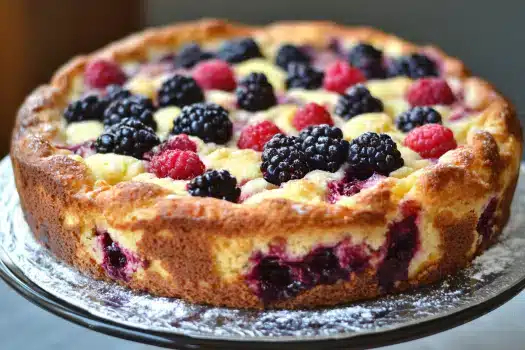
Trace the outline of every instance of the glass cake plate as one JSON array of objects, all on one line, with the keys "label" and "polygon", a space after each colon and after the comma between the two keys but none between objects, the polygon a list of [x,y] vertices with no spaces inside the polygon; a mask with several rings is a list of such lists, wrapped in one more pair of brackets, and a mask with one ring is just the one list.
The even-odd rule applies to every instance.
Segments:
[{"label": "glass cake plate", "polygon": [[50,312],[96,331],[131,340],[170,348],[185,349],[285,349],[352,348],[375,347],[411,340],[449,329],[479,317],[508,301],[525,287],[525,215],[525,175],[522,169],[512,210],[512,215],[500,242],[475,260],[473,265],[457,275],[434,285],[409,292],[343,306],[307,311],[252,311],[196,305],[177,299],[163,298],[134,292],[114,284],[95,280],[60,262],[34,240],[24,220],[14,182],[10,160],[6,157],[0,164],[0,277],[21,295]]}]

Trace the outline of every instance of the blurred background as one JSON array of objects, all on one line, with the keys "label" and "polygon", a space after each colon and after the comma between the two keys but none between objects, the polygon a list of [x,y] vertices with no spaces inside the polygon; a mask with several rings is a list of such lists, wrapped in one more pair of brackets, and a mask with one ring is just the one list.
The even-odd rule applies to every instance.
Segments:
[{"label": "blurred background", "polygon": [[[0,0],[0,73],[2,85],[0,91],[0,156],[7,155],[12,125],[16,111],[25,96],[38,85],[47,82],[56,69],[74,55],[89,52],[140,28],[208,17],[219,17],[247,23],[261,24],[284,19],[305,20],[310,19],[331,20],[344,24],[374,26],[418,43],[433,43],[442,48],[449,54],[462,58],[474,73],[490,81],[516,104],[519,112],[525,110],[525,96],[522,92],[523,64],[523,33],[525,29],[525,0],[501,0],[497,2],[486,0],[422,0],[267,0],[263,1],[209,0]],[[70,324],[33,306],[0,283],[0,349],[92,349],[97,346],[101,349],[150,349],[152,348],[107,337]],[[472,323],[430,338],[388,348],[392,350],[429,349],[522,349],[525,338],[523,322],[518,320],[519,310],[525,310],[525,297],[521,295],[500,309]]]}]

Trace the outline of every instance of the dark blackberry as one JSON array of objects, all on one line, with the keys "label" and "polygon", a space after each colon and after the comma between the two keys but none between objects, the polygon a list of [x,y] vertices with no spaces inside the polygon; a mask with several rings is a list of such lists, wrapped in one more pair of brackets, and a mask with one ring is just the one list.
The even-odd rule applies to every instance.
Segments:
[{"label": "dark blackberry", "polygon": [[227,170],[207,170],[205,173],[194,178],[189,182],[187,187],[188,191],[192,196],[205,197],[211,197],[226,200],[232,202],[237,202],[241,192],[240,188],[237,187],[237,181],[235,177],[230,174]]},{"label": "dark blackberry", "polygon": [[309,65],[302,63],[293,62],[288,65],[287,69],[287,73],[286,84],[287,89],[298,88],[310,90],[318,89],[322,86],[324,75],[324,73],[315,69]]},{"label": "dark blackberry", "polygon": [[232,135],[233,126],[228,116],[228,111],[219,105],[211,103],[198,103],[183,108],[179,117],[175,119],[172,134],[184,134],[196,136],[200,138],[205,142],[213,142],[219,144],[224,144],[228,142]]},{"label": "dark blackberry", "polygon": [[175,68],[183,68],[190,69],[198,63],[202,61],[211,59],[214,57],[213,53],[202,50],[200,46],[196,43],[189,43],[183,47],[175,57]]},{"label": "dark blackberry", "polygon": [[310,64],[311,59],[302,49],[296,46],[289,44],[283,44],[278,50],[276,56],[276,64],[282,68],[282,69],[287,70],[288,65],[293,62],[301,63],[306,64]]},{"label": "dark blackberry", "polygon": [[273,87],[269,82],[265,74],[253,72],[251,73],[239,83],[239,85],[236,90],[237,102],[239,108],[249,111],[258,111],[265,110],[277,104],[277,100],[274,91]]},{"label": "dark blackberry", "polygon": [[369,79],[381,79],[386,77],[386,71],[383,65],[383,53],[370,44],[363,43],[359,43],[351,49],[348,55],[348,60],[350,64],[354,67],[359,68],[365,75]]},{"label": "dark blackberry", "polygon": [[129,90],[125,89],[120,85],[114,84],[112,84],[107,87],[105,91],[105,99],[109,101],[107,102],[112,102],[116,100],[127,98],[132,96],[131,92]]},{"label": "dark blackberry", "polygon": [[153,129],[136,119],[130,118],[125,118],[119,123],[112,126],[99,136],[95,143],[95,148],[98,153],[113,153],[130,156],[140,159],[142,159],[144,154],[149,151],[154,147],[160,144],[160,141]]},{"label": "dark blackberry", "polygon": [[442,124],[442,118],[439,112],[434,109],[430,107],[424,106],[418,106],[406,111],[399,115],[396,121],[396,125],[398,129],[404,132],[408,132],[415,128],[423,125],[432,123],[437,124]]},{"label": "dark blackberry", "polygon": [[266,181],[278,185],[284,182],[291,180],[303,178],[310,170],[306,155],[301,149],[301,140],[293,136],[286,136],[282,134],[277,134],[265,144],[262,156],[261,170]]},{"label": "dark blackberry", "polygon": [[238,39],[235,39],[225,42],[220,48],[217,54],[219,58],[226,61],[230,63],[237,63],[253,58],[263,57],[263,56],[256,42],[251,38],[242,38]]},{"label": "dark blackberry", "polygon": [[335,113],[343,118],[343,119],[348,120],[357,115],[366,113],[379,112],[383,112],[383,103],[378,99],[372,96],[369,90],[364,86],[359,84],[352,87],[343,95],[340,96],[335,107]]},{"label": "dark blackberry", "polygon": [[349,172],[353,177],[362,180],[367,179],[375,173],[388,176],[390,172],[400,168],[404,165],[404,161],[398,149],[396,144],[388,134],[379,134],[372,132],[367,132],[351,141],[348,152],[349,156],[348,160],[350,165]]},{"label": "dark blackberry", "polygon": [[346,160],[348,149],[348,142],[342,139],[344,133],[338,128],[324,124],[322,125],[308,126],[300,132],[299,137],[302,142],[301,149],[306,155],[310,169],[313,170],[317,169],[332,172],[336,172]]},{"label": "dark blackberry", "polygon": [[148,98],[140,96],[131,96],[126,98],[114,100],[106,109],[104,113],[104,124],[106,128],[119,123],[126,118],[133,118],[156,130],[157,125],[153,117],[154,109],[153,102]]},{"label": "dark blackberry", "polygon": [[72,102],[68,105],[64,111],[63,115],[67,122],[67,123],[78,122],[89,120],[103,120],[104,111],[106,104],[98,96],[94,95],[89,95],[77,100]]},{"label": "dark blackberry", "polygon": [[397,59],[393,59],[390,63],[388,67],[388,72],[389,76],[406,76],[415,79],[432,76],[439,76],[438,68],[435,62],[430,59],[425,55],[421,54],[411,54],[410,56],[402,57]]},{"label": "dark blackberry", "polygon": [[173,105],[179,107],[181,107],[204,101],[204,95],[202,90],[193,78],[175,74],[174,76],[163,82],[158,92],[158,103],[160,107],[170,106]]}]

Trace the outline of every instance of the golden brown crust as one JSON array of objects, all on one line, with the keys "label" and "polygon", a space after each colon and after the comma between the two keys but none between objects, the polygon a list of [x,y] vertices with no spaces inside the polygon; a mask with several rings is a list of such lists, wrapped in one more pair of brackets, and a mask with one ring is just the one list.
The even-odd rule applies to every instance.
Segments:
[{"label": "golden brown crust", "polygon": [[[260,28],[235,25],[216,20],[204,20],[158,29],[151,29],[120,41],[90,55],[76,58],[59,70],[48,85],[40,87],[29,96],[20,109],[13,134],[11,152],[17,187],[26,218],[36,237],[60,258],[97,278],[110,279],[96,260],[86,252],[82,240],[86,237],[94,237],[97,229],[118,231],[125,238],[135,237],[136,253],[146,264],[141,274],[122,284],[159,295],[180,297],[193,302],[240,307],[258,308],[263,306],[244,281],[239,271],[230,279],[225,279],[217,259],[218,253],[228,251],[251,252],[278,239],[285,241],[300,237],[334,236],[342,239],[350,232],[372,232],[364,239],[370,242],[385,238],[372,234],[380,230],[386,232],[388,223],[399,215],[399,204],[409,199],[421,204],[420,220],[430,227],[428,242],[438,242],[438,257],[417,268],[407,282],[398,283],[396,290],[433,282],[467,265],[474,256],[494,242],[507,220],[520,164],[522,143],[521,127],[512,106],[487,83],[478,78],[471,78],[461,62],[432,47],[419,48],[396,37],[368,28],[346,28],[327,22],[286,22]],[[461,78],[477,98],[470,102],[481,114],[478,130],[470,133],[466,145],[451,152],[436,164],[423,169],[414,181],[392,179],[373,190],[355,195],[355,204],[348,206],[299,204],[283,199],[267,200],[255,206],[234,204],[209,198],[169,198],[166,191],[155,185],[129,182],[93,190],[93,182],[85,166],[51,144],[61,128],[60,112],[65,105],[75,77],[82,72],[87,61],[94,56],[106,56],[121,62],[146,59],[151,48],[173,48],[189,40],[199,42],[251,34],[262,42],[295,42],[316,44],[331,36],[370,41],[379,46],[407,52],[419,49],[442,58],[445,75]],[[293,298],[270,305],[274,307],[292,308],[321,306],[374,297],[382,293],[374,268],[369,268],[363,272],[352,273],[349,281],[317,286]],[[475,230],[483,209],[492,198],[498,198],[494,234],[483,242]],[[225,239],[238,242],[238,247],[224,247]]]}]

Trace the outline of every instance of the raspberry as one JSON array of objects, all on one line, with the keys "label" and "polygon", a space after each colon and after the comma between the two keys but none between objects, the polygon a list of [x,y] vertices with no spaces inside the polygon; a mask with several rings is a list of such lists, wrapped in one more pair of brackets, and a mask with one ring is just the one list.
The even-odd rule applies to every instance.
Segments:
[{"label": "raspberry", "polygon": [[316,103],[309,103],[297,110],[292,120],[292,125],[299,131],[308,126],[313,125],[317,125],[324,124],[333,125],[333,121],[331,117],[329,112],[322,106]]},{"label": "raspberry", "polygon": [[290,180],[299,179],[303,178],[310,170],[306,155],[301,149],[301,140],[293,136],[286,136],[282,134],[276,134],[265,144],[262,156],[261,170],[265,180],[276,185],[279,185]]},{"label": "raspberry", "polygon": [[349,64],[343,61],[337,61],[327,67],[324,77],[323,84],[324,89],[342,94],[349,87],[358,83],[363,82],[367,79],[359,69],[351,67]]},{"label": "raspberry", "polygon": [[310,168],[333,172],[337,171],[346,159],[348,151],[348,142],[342,139],[344,133],[338,128],[324,124],[322,125],[308,126],[298,135],[302,142],[301,147],[302,151],[306,154]]},{"label": "raspberry", "polygon": [[305,52],[298,47],[290,44],[283,44],[278,50],[276,57],[275,63],[280,67],[285,70],[287,69],[288,65],[292,62],[297,62],[307,64],[309,64],[311,59]]},{"label": "raspberry", "polygon": [[352,48],[348,55],[348,60],[352,66],[357,68],[361,70],[368,79],[380,79],[385,78],[386,74],[385,69],[383,65],[383,55],[382,51],[378,50],[370,44],[360,43]]},{"label": "raspberry", "polygon": [[241,133],[237,144],[238,148],[243,149],[252,149],[257,151],[262,152],[265,144],[275,135],[282,132],[275,124],[269,121],[264,121],[257,124],[247,126],[243,129]]},{"label": "raspberry", "polygon": [[166,150],[175,150],[188,151],[197,152],[197,147],[196,143],[191,140],[186,134],[180,134],[170,138],[160,146],[161,151]]},{"label": "raspberry", "polygon": [[226,200],[232,202],[237,202],[241,192],[240,188],[237,187],[237,181],[235,177],[230,174],[227,170],[208,170],[203,174],[194,178],[188,185],[188,191],[192,196],[207,197],[211,197]]},{"label": "raspberry", "polygon": [[404,132],[408,132],[417,127],[427,124],[435,123],[436,124],[442,124],[442,118],[439,112],[430,107],[425,106],[423,107],[418,106],[406,111],[399,115],[396,121],[396,125],[398,129]]},{"label": "raspberry", "polygon": [[193,73],[193,77],[197,82],[200,87],[206,90],[210,90],[214,89],[218,90],[231,91],[235,89],[236,83],[233,70],[231,68],[225,61],[217,60],[209,60],[198,64],[194,69]]},{"label": "raspberry", "polygon": [[201,88],[193,78],[177,74],[163,82],[158,92],[158,103],[160,107],[164,107],[173,105],[179,107],[181,107],[204,101],[205,97]]},{"label": "raspberry", "polygon": [[456,148],[457,144],[452,131],[448,128],[439,124],[427,124],[414,129],[408,133],[404,141],[405,146],[420,154],[424,158],[438,158],[448,151]]},{"label": "raspberry", "polygon": [[349,149],[349,171],[353,177],[362,180],[367,179],[375,173],[388,176],[390,172],[398,169],[404,165],[404,161],[398,149],[396,144],[388,134],[379,134],[372,132],[366,132],[351,141]]},{"label": "raspberry", "polygon": [[257,44],[253,39],[249,38],[243,38],[239,39],[234,39],[230,41],[224,43],[220,48],[217,55],[219,58],[230,63],[239,63],[246,60],[253,58],[263,57],[263,56]]},{"label": "raspberry", "polygon": [[157,154],[152,157],[149,166],[149,171],[155,174],[157,177],[162,178],[169,177],[176,180],[188,180],[204,173],[205,169],[205,166],[196,153],[191,151],[173,150],[166,150]]},{"label": "raspberry", "polygon": [[230,120],[228,111],[219,105],[212,103],[197,103],[183,108],[178,118],[175,119],[172,134],[186,134],[196,136],[200,138],[205,142],[213,142],[219,144],[225,144],[230,140],[233,130],[233,126]]},{"label": "raspberry", "polygon": [[85,121],[88,120],[103,120],[104,109],[106,108],[106,103],[99,98],[98,96],[94,95],[88,95],[88,96],[70,103],[64,111],[64,117],[68,123]]},{"label": "raspberry", "polygon": [[213,58],[213,54],[209,52],[203,51],[199,45],[195,43],[189,43],[182,48],[175,58],[175,68],[184,68],[188,69],[193,67],[199,62]]},{"label": "raspberry", "polygon": [[116,84],[121,85],[125,82],[127,78],[125,74],[117,63],[109,60],[99,59],[100,60],[95,60],[88,63],[85,68],[84,75],[85,80],[88,85],[94,88],[104,88],[111,84]]},{"label": "raspberry", "polygon": [[303,63],[295,62],[291,62],[287,68],[287,72],[286,85],[287,89],[298,88],[300,89],[313,90],[317,89],[321,87],[323,82],[324,73],[315,69],[309,65]]},{"label": "raspberry", "polygon": [[348,120],[360,114],[378,112],[383,112],[383,103],[378,99],[372,96],[369,90],[363,85],[359,84],[350,88],[346,93],[340,96],[336,104],[335,113],[343,118],[343,119]]},{"label": "raspberry", "polygon": [[411,85],[407,93],[406,97],[409,103],[414,106],[445,105],[449,105],[455,102],[455,97],[451,89],[445,80],[440,78],[424,78],[416,81]]},{"label": "raspberry", "polygon": [[435,62],[430,59],[426,56],[422,54],[411,54],[413,55],[392,60],[388,68],[388,72],[389,76],[406,76],[410,78],[415,79],[431,76],[438,76],[438,68]]},{"label": "raspberry", "polygon": [[265,74],[253,72],[241,81],[236,91],[237,101],[239,108],[252,112],[265,110],[277,104],[277,100],[274,91],[273,87],[269,82]]}]

